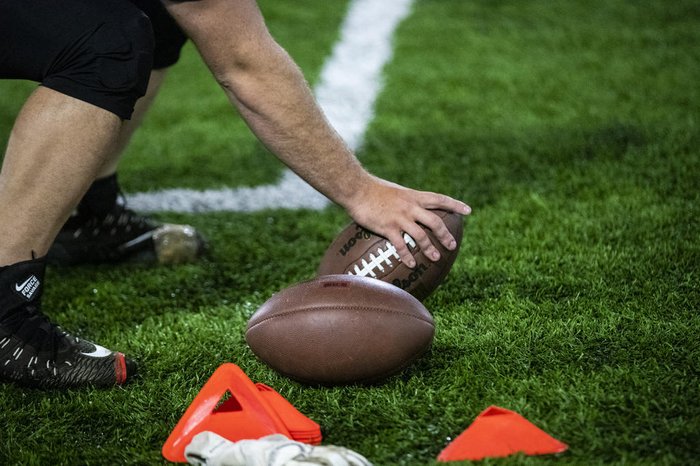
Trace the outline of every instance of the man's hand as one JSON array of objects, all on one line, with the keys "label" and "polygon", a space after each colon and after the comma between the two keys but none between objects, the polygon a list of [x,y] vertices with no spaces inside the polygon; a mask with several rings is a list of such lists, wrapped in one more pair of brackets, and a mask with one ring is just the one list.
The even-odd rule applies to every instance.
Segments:
[{"label": "man's hand", "polygon": [[456,241],[438,215],[432,212],[431,209],[440,209],[464,215],[471,214],[471,208],[464,203],[441,194],[413,190],[372,176],[368,185],[358,190],[356,194],[345,206],[348,212],[357,223],[379,235],[388,239],[395,247],[403,262],[411,268],[416,265],[415,261],[403,239],[403,233],[407,233],[415,240],[427,257],[434,261],[440,260],[440,254],[420,225],[429,228],[443,246],[449,250],[455,250]]}]

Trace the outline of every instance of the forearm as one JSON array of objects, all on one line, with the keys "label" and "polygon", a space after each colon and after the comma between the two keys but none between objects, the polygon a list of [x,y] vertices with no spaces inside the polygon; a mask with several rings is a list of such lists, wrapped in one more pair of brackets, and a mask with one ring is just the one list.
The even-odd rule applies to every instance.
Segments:
[{"label": "forearm", "polygon": [[352,204],[353,195],[373,180],[328,122],[319,108],[300,70],[288,55],[269,34],[255,3],[248,0],[203,0],[196,2],[166,4],[171,13],[191,37],[207,65],[233,104],[259,139],[284,163],[327,197],[346,208]]},{"label": "forearm", "polygon": [[255,134],[274,154],[294,171],[325,195],[342,206],[348,207],[355,192],[370,181],[370,177],[338,134],[330,125],[316,103],[300,71],[284,51],[274,44],[271,55],[256,69],[233,72],[220,81],[228,96]]}]

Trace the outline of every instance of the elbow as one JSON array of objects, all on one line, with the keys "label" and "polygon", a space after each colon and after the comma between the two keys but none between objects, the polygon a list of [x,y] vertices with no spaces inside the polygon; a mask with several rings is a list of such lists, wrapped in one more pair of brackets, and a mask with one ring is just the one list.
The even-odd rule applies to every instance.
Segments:
[{"label": "elbow", "polygon": [[209,62],[208,64],[215,80],[226,91],[235,91],[241,82],[258,79],[275,72],[275,63],[278,63],[283,53],[280,47],[269,37],[258,37],[256,41],[244,41],[228,49],[228,53],[217,55],[216,59]]},{"label": "elbow", "polygon": [[249,60],[236,57],[232,57],[222,63],[210,64],[210,69],[215,80],[222,89],[227,92],[234,92],[238,86],[239,81],[254,70],[254,64]]},{"label": "elbow", "polygon": [[228,72],[222,72],[213,74],[216,81],[219,86],[228,94],[235,94],[236,85],[235,82],[235,74]]}]

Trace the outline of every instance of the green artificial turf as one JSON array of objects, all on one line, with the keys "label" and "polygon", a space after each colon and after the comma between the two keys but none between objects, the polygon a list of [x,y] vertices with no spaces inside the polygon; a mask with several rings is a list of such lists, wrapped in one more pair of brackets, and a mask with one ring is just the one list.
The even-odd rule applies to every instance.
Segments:
[{"label": "green artificial turf", "polygon": [[[348,218],[337,206],[320,212],[275,210],[254,213],[158,214],[159,219],[195,224],[210,240],[212,253],[204,262],[178,267],[151,267],[137,264],[49,269],[44,304],[47,314],[67,329],[138,358],[143,377],[125,389],[44,392],[0,386],[0,464],[164,464],[159,448],[207,378],[222,362],[235,362],[254,380],[272,386],[323,427],[324,442],[357,449],[377,465],[426,465],[488,405],[513,409],[571,447],[563,455],[485,460],[485,465],[598,464],[688,465],[700,463],[700,276],[699,272],[700,92],[700,9],[696,2],[420,0],[397,32],[395,58],[386,70],[385,87],[359,157],[374,173],[416,188],[440,191],[469,202],[475,213],[466,221],[462,250],[446,282],[425,302],[438,326],[432,350],[404,373],[374,387],[310,388],[287,380],[258,361],[244,342],[245,322],[272,293],[313,276],[321,254]],[[246,131],[189,46],[125,159],[120,177],[127,192],[168,187],[207,187],[251,185],[274,182],[282,166]],[[345,9],[335,2],[265,0],[262,5],[273,32],[314,82],[337,34]],[[4,144],[15,114],[32,85],[2,81],[0,89],[0,141]]]}]

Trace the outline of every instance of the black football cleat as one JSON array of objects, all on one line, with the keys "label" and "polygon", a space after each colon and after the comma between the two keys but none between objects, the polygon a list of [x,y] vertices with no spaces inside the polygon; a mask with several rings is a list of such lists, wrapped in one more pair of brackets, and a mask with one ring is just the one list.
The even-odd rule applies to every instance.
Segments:
[{"label": "black football cleat", "polygon": [[70,265],[89,263],[105,263],[131,260],[172,264],[191,262],[202,256],[206,248],[206,243],[202,236],[192,227],[187,225],[161,224],[147,217],[139,215],[126,207],[124,199],[121,195],[113,208],[104,215],[98,216],[87,210],[75,212],[60,231],[48,254],[48,261],[53,264]]},{"label": "black football cleat", "polygon": [[49,389],[64,389],[86,387],[110,387],[124,384],[136,375],[136,364],[122,354],[70,335],[48,319],[40,310],[45,266],[43,257],[0,268],[0,382],[11,383],[21,387]]}]

